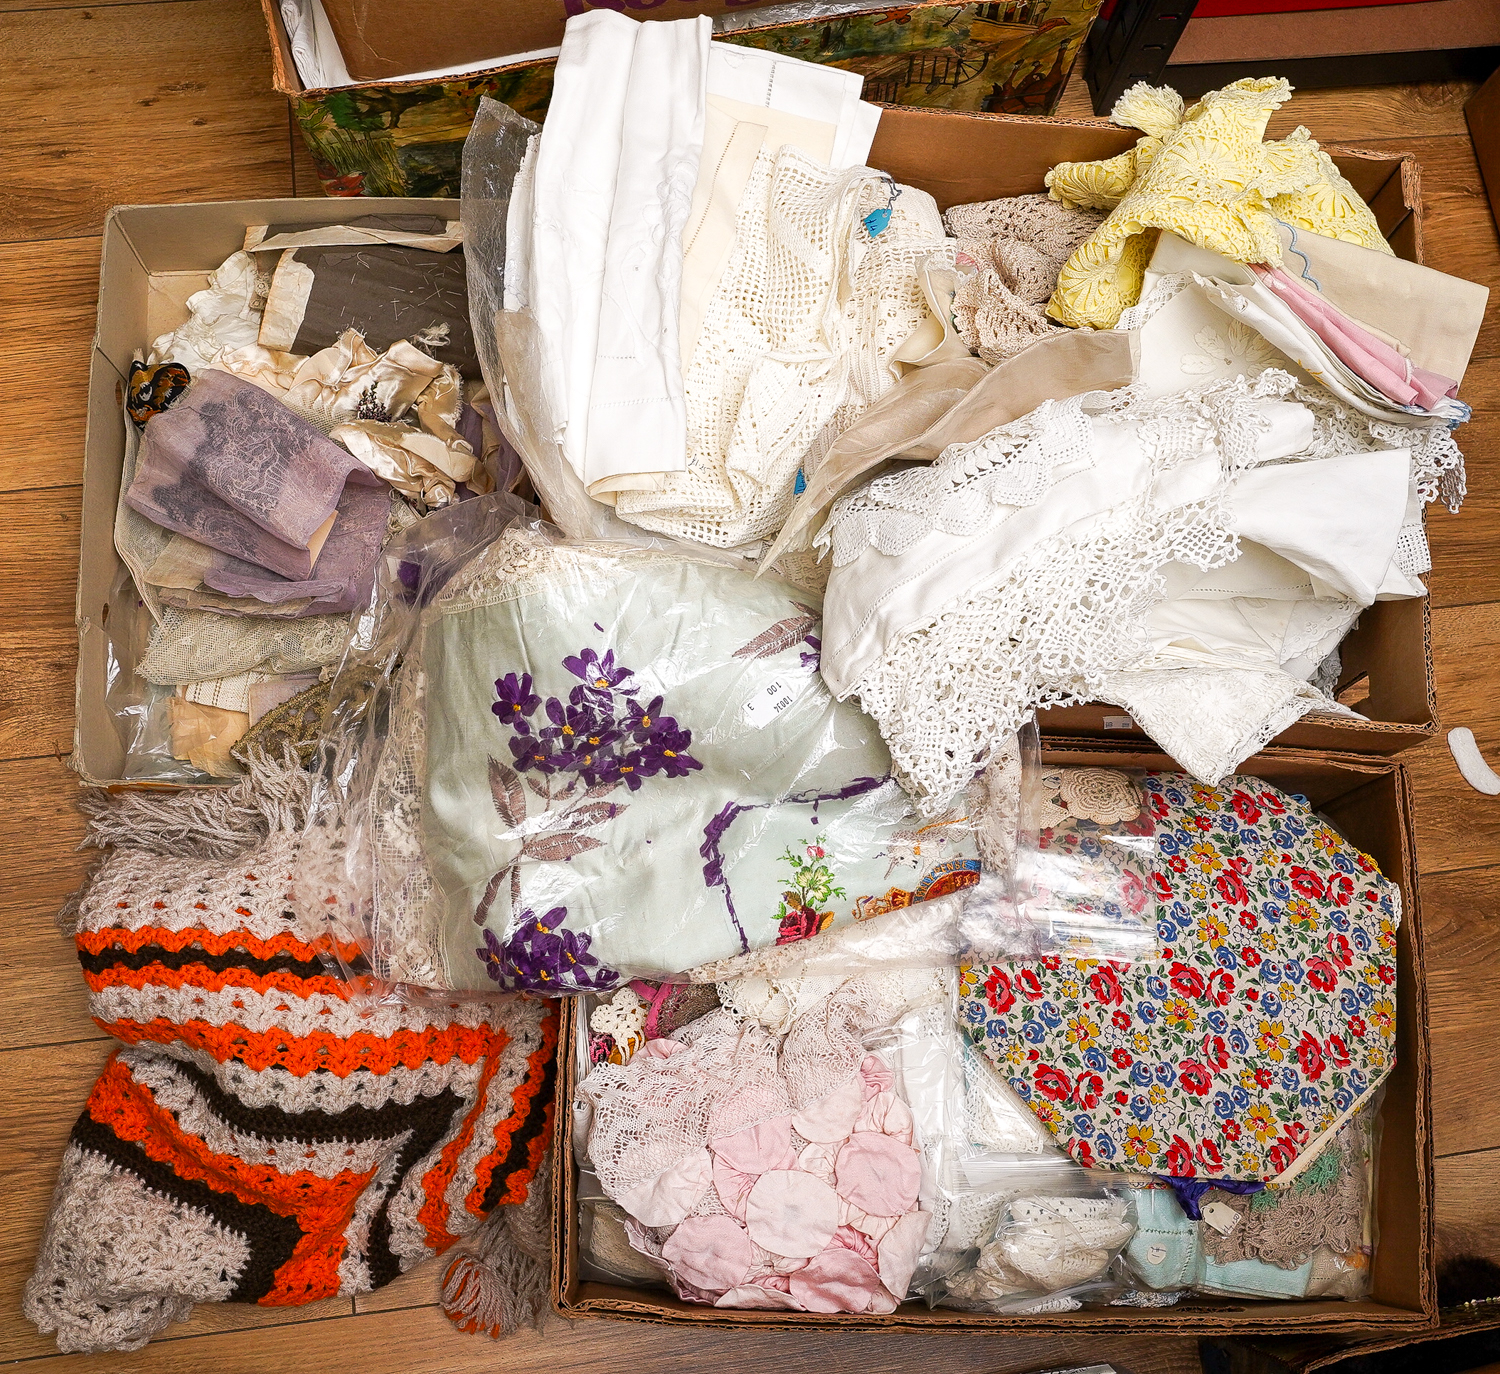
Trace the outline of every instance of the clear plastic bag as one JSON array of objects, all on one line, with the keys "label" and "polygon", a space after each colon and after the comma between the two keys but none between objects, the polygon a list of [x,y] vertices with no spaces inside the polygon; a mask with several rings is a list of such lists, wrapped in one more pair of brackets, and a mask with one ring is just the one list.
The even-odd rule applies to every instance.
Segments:
[{"label": "clear plastic bag", "polygon": [[[725,1307],[887,1314],[904,1298],[930,1223],[921,1176],[921,1103],[908,1104],[901,1090],[901,1064],[883,1049],[892,1021],[926,1008],[946,1017],[951,1005],[951,973],[924,978],[895,974],[853,976],[805,1006],[780,1030],[741,1005],[755,1000],[733,984],[720,984],[724,1006],[638,1048],[627,1061],[600,1061],[579,1084],[574,1119],[587,1133],[582,1167],[591,1171],[604,1198],[625,1213],[626,1244],[650,1261],[683,1300]],[[615,1255],[617,1215],[580,1193],[580,1224],[592,1227],[588,1259],[604,1272],[622,1275],[636,1260]]]},{"label": "clear plastic bag", "polygon": [[1138,783],[1139,772],[1096,767],[1070,767],[1042,763],[1031,724],[1022,733],[1023,779],[1011,894],[995,883],[982,883],[972,892],[966,911],[966,932],[977,951],[989,946],[1030,957],[1052,954],[1130,962],[1155,957],[1158,951],[1157,904],[1150,876],[1158,860],[1154,818]]},{"label": "clear plastic bag", "polygon": [[960,1249],[964,1235],[951,1228],[945,1245],[928,1259],[920,1290],[930,1306],[948,1306],[967,1310],[1024,1313],[1072,1310],[1087,1302],[1107,1302],[1129,1290],[1128,1270],[1120,1256],[1135,1230],[1130,1202],[1119,1190],[1103,1187],[1070,1160],[991,1156],[966,1161],[962,1187],[955,1191],[954,1204],[961,1207],[977,1243]]},{"label": "clear plastic bag", "polygon": [[982,845],[973,819],[993,812],[987,795],[923,824],[895,780],[874,724],[854,707],[833,701],[818,678],[817,600],[719,562],[659,548],[567,541],[510,497],[482,497],[434,514],[386,547],[370,611],[361,618],[333,688],[326,732],[352,894],[343,934],[359,940],[384,980],[466,992],[518,987],[553,995],[653,979],[951,895],[976,877]]},{"label": "clear plastic bag", "polygon": [[517,294],[516,282],[524,281],[530,228],[523,167],[533,159],[541,128],[502,103],[482,96],[463,153],[462,206],[472,329],[482,370],[504,439],[516,450],[550,518],[570,537],[654,544],[653,537],[617,518],[610,507],[590,497],[556,441],[555,417],[543,383],[543,342],[535,318]]},{"label": "clear plastic bag", "polygon": [[1284,1184],[1246,1193],[1211,1188],[1196,1189],[1189,1205],[1169,1187],[1130,1189],[1140,1225],[1125,1254],[1136,1281],[1158,1291],[1193,1291],[1216,1297],[1289,1301],[1336,1298],[1358,1301],[1368,1296],[1375,1235],[1374,1187],[1382,1090],[1344,1124],[1319,1154]]}]

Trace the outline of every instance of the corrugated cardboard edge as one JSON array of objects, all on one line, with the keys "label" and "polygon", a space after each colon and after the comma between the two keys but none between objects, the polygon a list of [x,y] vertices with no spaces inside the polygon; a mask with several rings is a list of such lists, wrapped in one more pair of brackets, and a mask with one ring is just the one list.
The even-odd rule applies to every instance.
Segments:
[{"label": "corrugated cardboard edge", "polygon": [[[1301,1331],[1332,1334],[1378,1334],[1394,1340],[1436,1328],[1434,1177],[1427,1005],[1412,797],[1406,771],[1398,761],[1350,753],[1269,748],[1241,767],[1253,772],[1257,763],[1327,765],[1376,781],[1391,778],[1402,868],[1403,915],[1398,934],[1398,997],[1411,1003],[1400,1014],[1402,1026],[1409,1024],[1412,1068],[1419,1308],[1353,1314],[1340,1302],[1177,1307],[1165,1309],[1109,1309],[1056,1316],[1012,1316],[927,1310],[914,1303],[885,1318],[830,1314],[798,1314],[667,1307],[648,1290],[615,1289],[621,1296],[570,1300],[579,1264],[575,1216],[576,1167],[571,1141],[574,1064],[570,1050],[577,1021],[575,1001],[566,1000],[560,1029],[554,1138],[553,1238],[551,1292],[553,1307],[563,1318],[631,1321],[705,1329],[803,1330],[807,1328],[1006,1331],[1015,1334],[1175,1334],[1228,1335]],[[1083,741],[1049,736],[1042,741],[1049,756],[1130,766],[1176,768],[1164,754],[1131,741]]]},{"label": "corrugated cardboard edge", "polygon": [[1465,105],[1465,116],[1476,158],[1496,225],[1500,228],[1500,70],[1496,71]]}]

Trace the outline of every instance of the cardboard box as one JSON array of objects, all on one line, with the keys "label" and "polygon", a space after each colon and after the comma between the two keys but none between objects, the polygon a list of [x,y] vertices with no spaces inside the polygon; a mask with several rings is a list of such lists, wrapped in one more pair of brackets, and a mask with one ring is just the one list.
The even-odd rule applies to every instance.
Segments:
[{"label": "cardboard box", "polygon": [[[185,318],[184,301],[230,253],[242,246],[244,227],[254,223],[327,224],[378,213],[432,213],[456,219],[460,207],[456,199],[360,199],[354,202],[304,199],[116,208],[105,222],[98,323],[92,361],[84,476],[83,544],[77,610],[80,638],[74,766],[90,782],[120,781],[124,752],[104,702],[109,669],[103,614],[121,566],[113,548],[112,533],[124,439],[117,393],[126,377],[132,352]],[[1103,121],[1046,119],[892,107],[885,110],[870,155],[871,164],[932,193],[942,206],[1042,190],[1046,172],[1058,161],[1109,158],[1133,145],[1136,134]],[[1368,680],[1367,722],[1303,721],[1282,734],[1280,744],[1389,754],[1424,740],[1436,727],[1426,601],[1379,602],[1344,644],[1345,683]],[[1410,155],[1330,149],[1342,171],[1369,201],[1398,255],[1420,261],[1422,251],[1418,165]],[[1044,712],[1043,730],[1076,737],[1146,739],[1117,708],[1089,705]]]},{"label": "cardboard box", "polygon": [[1465,105],[1466,120],[1494,220],[1500,228],[1500,69],[1497,69]]},{"label": "cardboard box", "polygon": [[[1381,1110],[1381,1138],[1375,1189],[1377,1235],[1371,1299],[1364,1301],[1259,1302],[1194,1296],[1166,1309],[1111,1308],[1034,1316],[970,1313],[907,1302],[889,1317],[755,1311],[732,1312],[680,1302],[667,1291],[581,1281],[576,1226],[576,1168],[571,1141],[575,1059],[569,1050],[579,1023],[574,1002],[565,1005],[559,1055],[556,1121],[552,1300],[563,1317],[642,1321],[690,1327],[980,1329],[1032,1334],[1135,1333],[1208,1334],[1370,1331],[1391,1336],[1429,1331],[1436,1321],[1432,1203],[1433,1176],[1426,1005],[1411,798],[1405,770],[1396,762],[1348,755],[1270,749],[1244,764],[1241,771],[1303,795],[1402,888],[1403,910],[1397,949],[1397,1063],[1388,1080]],[[1171,759],[1155,751],[1044,740],[1044,759],[1069,765],[1174,769]]]},{"label": "cardboard box", "polygon": [[[1108,158],[1134,145],[1138,134],[1101,121],[992,116],[897,108],[884,111],[870,156],[870,164],[933,194],[941,206],[1042,191],[1045,174],[1057,161]],[[1436,730],[1438,721],[1432,674],[1428,601],[1424,599],[1382,602],[1367,610],[1342,646],[1343,672],[1339,685],[1344,700],[1369,720],[1360,723],[1329,716],[1299,721],[1276,738],[1282,746],[1391,755],[1424,740]],[[1398,257],[1422,262],[1420,171],[1413,155],[1365,152],[1328,146],[1340,170],[1368,202]],[[1118,707],[1090,704],[1043,711],[1039,721],[1044,732],[1088,738],[1147,738]]]},{"label": "cardboard box", "polygon": [[1483,79],[1500,63],[1500,7],[1491,0],[1390,0],[1329,6],[1322,0],[1300,0],[1296,7],[1253,0],[1252,4],[1230,4],[1211,10],[1201,4],[1177,42],[1159,79],[1191,99],[1243,77],[1263,75],[1268,67],[1300,89]]},{"label": "cardboard box", "polygon": [[[296,66],[277,0],[261,0],[272,41],[274,84],[292,99],[294,114],[328,195],[459,195],[461,147],[482,94],[502,101],[530,119],[541,121],[550,100],[555,49],[563,32],[564,0],[520,7],[511,2],[484,6],[482,23],[465,26],[463,7],[409,0],[390,5],[328,0],[330,21],[351,35],[343,47],[353,79],[347,86],[306,89]],[[625,11],[640,19],[670,19],[703,12],[720,17],[720,40],[837,66],[865,77],[865,99],[894,105],[1033,115],[1054,111],[1101,0],[1003,0],[1001,4],[954,4],[933,0],[897,6],[869,0],[850,13],[812,19],[787,12],[800,6],[725,8],[724,0],[681,0],[667,8],[630,2]],[[374,61],[374,49],[401,56]],[[410,43],[397,43],[396,32],[415,35]],[[587,8],[569,0],[569,14]]]},{"label": "cardboard box", "polygon": [[[859,0],[832,14],[826,6],[788,5],[772,0],[620,0],[608,5],[580,0],[323,0],[325,11],[353,82],[388,81],[416,72],[443,70],[488,59],[558,47],[568,18],[593,9],[611,8],[643,21],[673,20],[705,13],[719,20],[724,37],[861,72],[872,80],[868,98],[904,104],[1049,114],[1102,0],[1003,0],[998,4],[956,4],[943,0],[883,6],[880,0]],[[1015,104],[983,104],[992,95]],[[750,28],[759,32],[741,41],[737,36]],[[1024,102],[1016,88],[1026,82]]]},{"label": "cardboard box", "polygon": [[245,228],[258,224],[313,226],[342,222],[369,214],[428,214],[457,219],[460,205],[454,200],[362,200],[352,203],[312,198],[113,208],[103,230],[98,322],[91,358],[84,460],[80,566],[75,613],[79,634],[74,750],[69,762],[87,784],[112,785],[122,781],[125,749],[105,700],[112,672],[133,673],[135,664],[125,655],[112,665],[111,646],[118,655],[131,637],[121,616],[150,617],[144,607],[128,598],[117,599],[111,610],[111,593],[125,569],[115,550],[113,535],[125,444],[123,393],[133,353],[187,318],[186,298],[206,285],[210,273],[244,244]]}]

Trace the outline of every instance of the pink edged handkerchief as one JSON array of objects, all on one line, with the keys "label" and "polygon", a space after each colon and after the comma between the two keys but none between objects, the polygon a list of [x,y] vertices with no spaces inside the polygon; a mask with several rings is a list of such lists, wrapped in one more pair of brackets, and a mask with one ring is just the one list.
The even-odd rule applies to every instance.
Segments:
[{"label": "pink edged handkerchief", "polygon": [[712,1184],[712,1163],[708,1150],[698,1150],[690,1153],[662,1173],[622,1193],[617,1200],[622,1207],[641,1223],[654,1227],[669,1226],[682,1221]]},{"label": "pink edged handkerchief", "polygon": [[841,1140],[850,1134],[862,1106],[864,1093],[864,1078],[859,1074],[855,1074],[839,1087],[792,1116],[790,1125],[808,1141],[827,1143]]},{"label": "pink edged handkerchief", "polygon": [[676,1277],[714,1296],[741,1285],[746,1279],[752,1265],[753,1249],[745,1228],[728,1216],[690,1216],[675,1228],[662,1246],[662,1256],[672,1267]]},{"label": "pink edged handkerchief", "polygon": [[832,1248],[820,1254],[790,1278],[791,1295],[807,1311],[828,1313],[863,1313],[882,1289],[880,1276],[870,1263],[853,1252],[840,1248]]},{"label": "pink edged handkerchief", "polygon": [[795,1167],[797,1156],[791,1142],[791,1117],[782,1116],[711,1141],[709,1147],[713,1154],[734,1170],[753,1175],[775,1170],[786,1170]]},{"label": "pink edged handkerchief", "polygon": [[913,1115],[907,1104],[892,1091],[881,1091],[866,1101],[854,1126],[854,1133],[877,1132],[893,1138],[909,1146],[915,1143],[915,1125]]}]

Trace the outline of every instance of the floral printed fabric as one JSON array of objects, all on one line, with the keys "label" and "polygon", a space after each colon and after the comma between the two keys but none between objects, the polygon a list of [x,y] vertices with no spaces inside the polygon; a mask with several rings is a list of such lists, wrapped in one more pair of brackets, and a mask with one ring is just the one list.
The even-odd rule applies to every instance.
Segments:
[{"label": "floral printed fabric", "polygon": [[[1399,889],[1301,802],[1250,776],[1236,776],[1214,789],[1175,774],[1147,774],[1141,783],[1156,830],[1158,861],[1149,878],[1158,904],[1161,959],[1131,964],[1051,957],[966,968],[961,983],[964,1028],[1058,1140],[1081,1164],[1175,1176],[1269,1181],[1307,1157],[1377,1087],[1394,1062],[1396,929],[1401,915]],[[1082,848],[1088,822],[1079,822],[1074,837]]]}]

